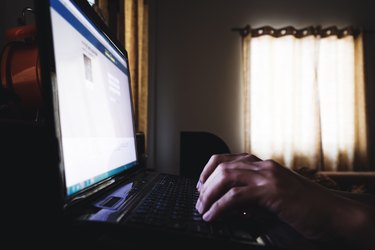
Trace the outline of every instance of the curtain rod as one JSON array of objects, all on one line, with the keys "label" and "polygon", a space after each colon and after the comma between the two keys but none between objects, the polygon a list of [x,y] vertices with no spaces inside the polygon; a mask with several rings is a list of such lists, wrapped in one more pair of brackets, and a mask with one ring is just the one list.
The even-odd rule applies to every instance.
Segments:
[{"label": "curtain rod", "polygon": [[241,28],[235,27],[231,29],[232,31],[239,32],[241,36],[244,36],[248,34],[250,30],[250,25],[246,25],[245,27]]},{"label": "curtain rod", "polygon": [[[250,25],[246,25],[246,26],[241,28],[239,27],[235,27],[231,29],[232,31],[237,32],[242,36],[244,36],[248,34],[251,30],[251,29]],[[364,29],[359,28],[359,30],[365,33],[370,34],[374,34],[375,32],[375,30],[373,29],[368,29],[364,28]],[[329,28],[328,26],[327,28]]]}]

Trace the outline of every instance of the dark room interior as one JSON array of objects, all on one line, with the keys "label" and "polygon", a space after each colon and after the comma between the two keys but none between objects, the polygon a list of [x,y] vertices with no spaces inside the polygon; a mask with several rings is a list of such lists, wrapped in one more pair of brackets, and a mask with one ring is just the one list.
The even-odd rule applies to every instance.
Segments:
[{"label": "dark room interior", "polygon": [[[212,151],[201,153],[201,149],[211,147],[208,143],[192,141],[184,147],[190,152],[182,151],[182,142],[190,132],[197,132],[212,136],[212,143],[218,143],[212,153],[242,153],[246,151],[244,136],[246,118],[244,114],[243,59],[243,41],[239,31],[247,26],[254,28],[269,26],[278,29],[290,26],[300,29],[307,27],[354,27],[363,31],[363,51],[365,110],[367,129],[367,165],[359,171],[322,171],[315,181],[324,181],[327,176],[345,191],[375,193],[375,34],[375,18],[372,0],[335,0],[331,1],[317,0],[287,0],[283,1],[273,0],[144,0],[148,7],[148,77],[146,82],[148,87],[147,108],[148,121],[146,131],[137,131],[138,153],[142,153],[142,162],[151,170],[176,175],[193,175],[197,177]],[[32,172],[25,159],[30,158],[34,165],[49,163],[55,164],[56,159],[45,155],[55,153],[55,148],[48,148],[45,134],[36,127],[15,123],[6,117],[0,117],[1,141],[0,164],[10,170],[2,189],[16,190],[14,176],[21,175],[20,180],[29,183]],[[33,0],[3,0],[0,4],[0,50],[10,41],[5,34],[7,30],[18,25],[23,10],[27,7],[34,8]],[[57,197],[49,197],[51,202],[39,199],[38,214],[46,210],[50,211],[43,225],[47,228],[56,225],[51,221],[62,215],[56,207],[61,205]],[[13,191],[5,197],[5,201],[9,213],[22,213],[25,208],[18,198],[19,190],[15,196]],[[18,218],[16,227],[9,226],[11,233],[20,234],[33,229],[33,224],[23,227],[24,214]],[[56,184],[52,179],[44,183],[38,183],[36,187],[31,187],[25,203],[34,202],[32,194],[35,189],[43,189],[44,185],[52,185]],[[201,165],[198,170],[184,172],[180,167],[188,165]],[[33,13],[27,13],[25,19],[27,23],[34,23]],[[8,132],[9,126],[17,132],[18,140],[12,140],[12,132]],[[54,195],[56,191],[52,186],[43,196]],[[11,169],[14,162],[26,169]],[[54,171],[49,169],[51,176],[57,175],[59,170]],[[312,172],[300,172],[309,178]],[[119,37],[120,42],[125,47],[124,37]],[[125,0],[116,0],[120,7]],[[9,216],[12,225],[14,216]],[[49,236],[48,229],[42,232]],[[97,237],[92,229],[89,233]],[[197,155],[193,160],[191,154]],[[8,206],[13,202],[16,206]],[[33,218],[32,223],[38,221]]]}]

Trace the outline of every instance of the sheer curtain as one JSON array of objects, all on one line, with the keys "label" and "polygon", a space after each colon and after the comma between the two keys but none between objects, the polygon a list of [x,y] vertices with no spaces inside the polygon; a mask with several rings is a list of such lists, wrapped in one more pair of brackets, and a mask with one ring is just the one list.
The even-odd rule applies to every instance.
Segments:
[{"label": "sheer curtain", "polygon": [[148,59],[148,21],[149,19],[148,0],[125,0],[124,8],[125,18],[125,47],[129,56],[129,60],[131,80],[136,121],[136,130],[145,133],[147,139],[148,115]]},{"label": "sheer curtain", "polygon": [[353,168],[363,169],[367,167],[367,134],[365,110],[362,52],[362,37],[349,28],[340,30],[335,27],[324,29],[313,27],[297,30],[292,27],[288,27],[281,29],[274,29],[270,27],[249,30],[248,34],[243,39],[244,59],[245,117],[245,146],[246,150],[264,159],[272,158],[291,168],[304,166],[321,170],[353,170]]}]

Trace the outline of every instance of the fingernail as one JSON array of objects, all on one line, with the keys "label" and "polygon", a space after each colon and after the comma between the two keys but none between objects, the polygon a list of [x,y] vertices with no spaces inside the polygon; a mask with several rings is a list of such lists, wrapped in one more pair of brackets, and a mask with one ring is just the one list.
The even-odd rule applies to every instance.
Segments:
[{"label": "fingernail", "polygon": [[209,211],[211,210],[207,211],[207,212],[203,214],[202,219],[205,221],[210,221],[212,217],[212,213]]},{"label": "fingernail", "polygon": [[202,205],[199,199],[198,199],[195,207],[198,212],[201,213]]},{"label": "fingernail", "polygon": [[202,185],[202,182],[199,180],[196,186],[196,187],[198,190],[199,192]]}]

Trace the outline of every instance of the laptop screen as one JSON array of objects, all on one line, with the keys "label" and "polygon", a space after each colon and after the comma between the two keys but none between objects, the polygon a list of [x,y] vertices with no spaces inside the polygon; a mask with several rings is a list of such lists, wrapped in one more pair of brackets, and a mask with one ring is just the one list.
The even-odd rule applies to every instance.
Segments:
[{"label": "laptop screen", "polygon": [[56,75],[56,80],[53,87],[54,93],[54,106],[59,109],[56,111],[58,133],[60,138],[61,162],[65,177],[66,196],[71,196],[128,169],[133,168],[137,163],[135,135],[134,130],[128,65],[126,56],[104,32],[71,0],[50,0],[50,11],[53,43]]}]

